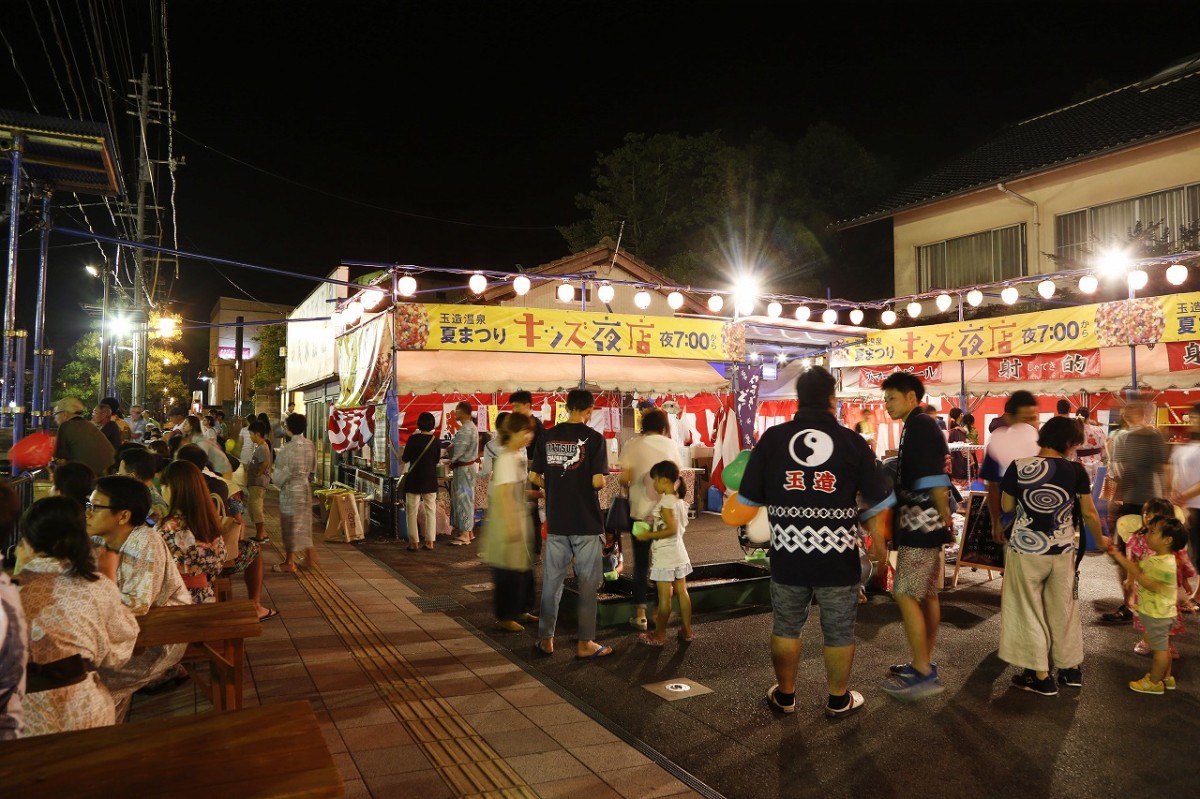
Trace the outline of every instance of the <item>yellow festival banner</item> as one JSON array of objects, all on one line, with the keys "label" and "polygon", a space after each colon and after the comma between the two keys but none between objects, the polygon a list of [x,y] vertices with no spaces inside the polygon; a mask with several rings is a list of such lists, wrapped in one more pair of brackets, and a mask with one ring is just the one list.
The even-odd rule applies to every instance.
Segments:
[{"label": "yellow festival banner", "polygon": [[725,320],[615,314],[552,309],[403,303],[396,306],[396,346],[402,350],[440,350],[545,353],[673,358],[718,361],[740,361],[746,356],[744,324]]},{"label": "yellow festival banner", "polygon": [[1048,310],[1032,313],[881,331],[869,335],[862,341],[839,345],[831,352],[831,365],[835,367],[876,366],[889,364],[1027,355],[1106,347],[1185,341],[1200,339],[1200,292],[1160,296]]}]

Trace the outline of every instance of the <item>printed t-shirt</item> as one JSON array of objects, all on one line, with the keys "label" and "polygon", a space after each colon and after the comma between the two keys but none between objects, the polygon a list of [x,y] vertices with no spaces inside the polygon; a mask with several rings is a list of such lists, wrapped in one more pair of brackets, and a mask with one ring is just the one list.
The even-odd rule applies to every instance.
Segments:
[{"label": "printed t-shirt", "polygon": [[1146,617],[1164,619],[1177,617],[1177,602],[1176,561],[1173,552],[1144,558],[1139,564],[1144,575],[1167,586],[1166,590],[1161,593],[1149,589],[1139,583],[1138,590],[1139,613]]},{"label": "printed t-shirt", "polygon": [[1001,491],[1016,498],[1017,506],[1009,547],[1016,552],[1038,555],[1053,555],[1072,550],[1075,545],[1076,531],[1073,512],[1077,496],[1090,494],[1090,482],[1082,464],[1064,459],[1037,456],[1029,458],[1019,458],[1010,464],[1001,482]]},{"label": "printed t-shirt", "polygon": [[765,506],[771,529],[771,579],[779,584],[801,586],[850,586],[859,582],[858,525],[860,493],[867,510],[864,519],[895,503],[885,477],[873,453],[860,435],[840,425],[827,410],[800,409],[791,421],[768,428],[752,451],[738,491],[738,500],[748,505]]},{"label": "printed t-shirt", "polygon": [[930,489],[950,487],[948,445],[941,431],[928,415],[915,410],[906,417],[899,448],[898,464],[897,507],[894,523],[894,539],[897,546],[920,548],[940,547],[948,542],[948,532],[944,520],[932,503]]},{"label": "printed t-shirt", "polygon": [[598,495],[592,484],[593,475],[608,475],[607,452],[603,436],[588,425],[579,423],[563,422],[545,431],[543,442],[537,451],[535,462],[530,471],[542,475],[545,485],[546,499],[547,535],[582,535],[603,533],[603,523]]}]

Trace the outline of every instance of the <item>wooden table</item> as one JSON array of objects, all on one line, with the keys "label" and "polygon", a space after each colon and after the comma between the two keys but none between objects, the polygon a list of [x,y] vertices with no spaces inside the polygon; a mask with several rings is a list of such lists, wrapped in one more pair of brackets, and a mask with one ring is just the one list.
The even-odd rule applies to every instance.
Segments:
[{"label": "wooden table", "polygon": [[197,650],[210,662],[211,681],[207,687],[215,707],[224,710],[241,709],[244,675],[244,639],[261,635],[262,629],[254,602],[247,600],[154,608],[138,619],[140,630],[136,646],[141,647],[183,643],[196,645]]},{"label": "wooden table", "polygon": [[218,797],[343,797],[345,788],[321,733],[320,726],[308,702],[292,701],[224,713],[213,711],[201,714],[151,719],[119,725],[21,739],[0,744],[0,790],[5,796],[29,799],[71,797],[75,799],[164,796],[203,799]]}]

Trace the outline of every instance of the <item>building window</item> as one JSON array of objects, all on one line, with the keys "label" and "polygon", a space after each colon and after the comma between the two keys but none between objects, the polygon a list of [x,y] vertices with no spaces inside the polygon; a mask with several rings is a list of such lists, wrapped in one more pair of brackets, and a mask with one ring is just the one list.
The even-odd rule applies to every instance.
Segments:
[{"label": "building window", "polygon": [[1057,216],[1055,221],[1056,255],[1064,266],[1087,267],[1091,258],[1105,247],[1114,245],[1123,246],[1140,236],[1141,245],[1137,254],[1145,256],[1167,254],[1190,248],[1190,243],[1181,242],[1181,237],[1193,236],[1197,221],[1200,217],[1200,183],[1095,206]]},{"label": "building window", "polygon": [[918,247],[918,267],[922,291],[944,288],[956,288],[1000,281],[1025,275],[1026,269],[1025,224],[1015,225],[929,244]]}]

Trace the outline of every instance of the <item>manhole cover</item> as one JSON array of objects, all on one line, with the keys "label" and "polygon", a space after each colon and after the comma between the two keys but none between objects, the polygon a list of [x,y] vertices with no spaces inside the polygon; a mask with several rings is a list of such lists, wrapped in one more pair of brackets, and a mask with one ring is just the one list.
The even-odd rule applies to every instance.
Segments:
[{"label": "manhole cover", "polygon": [[424,597],[406,597],[411,603],[423,612],[438,612],[456,609],[463,609],[460,604],[448,596],[426,596]]},{"label": "manhole cover", "polygon": [[663,686],[666,690],[674,692],[685,692],[691,690],[691,686],[684,683],[668,683]]},{"label": "manhole cover", "polygon": [[673,679],[642,685],[644,689],[667,701],[673,701],[685,699],[712,693],[712,689],[688,678],[677,677]]}]

